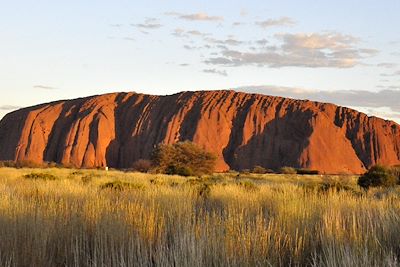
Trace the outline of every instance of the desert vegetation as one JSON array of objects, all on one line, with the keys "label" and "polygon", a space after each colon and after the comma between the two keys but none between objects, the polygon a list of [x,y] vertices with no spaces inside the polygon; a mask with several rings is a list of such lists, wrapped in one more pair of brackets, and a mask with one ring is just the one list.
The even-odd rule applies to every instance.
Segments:
[{"label": "desert vegetation", "polygon": [[240,174],[233,173],[204,175],[200,178],[158,174],[126,173],[117,171],[81,170],[55,168],[41,169],[28,169],[0,168],[0,266],[397,266],[399,262],[400,192],[398,187],[372,187],[367,191],[358,186],[356,176],[334,176],[259,174]]},{"label": "desert vegetation", "polygon": [[373,166],[365,173],[358,179],[358,185],[362,187],[367,190],[371,187],[392,187],[398,185],[400,182],[400,167],[398,166],[389,167],[380,165]]},{"label": "desert vegetation", "polygon": [[168,174],[172,175],[175,174],[183,176],[200,176],[206,174],[210,174],[214,171],[216,160],[216,156],[213,154],[201,148],[193,142],[187,141],[171,144],[159,144],[153,152],[152,159],[155,172]]}]

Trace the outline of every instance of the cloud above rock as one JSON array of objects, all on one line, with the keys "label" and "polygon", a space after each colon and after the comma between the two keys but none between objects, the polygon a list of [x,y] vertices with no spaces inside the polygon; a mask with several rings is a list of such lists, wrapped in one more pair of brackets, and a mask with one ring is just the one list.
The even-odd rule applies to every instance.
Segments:
[{"label": "cloud above rock", "polygon": [[333,68],[350,68],[364,63],[361,60],[375,55],[379,52],[374,49],[362,48],[358,47],[359,40],[353,36],[330,32],[332,33],[291,34],[293,33],[278,34],[274,36],[280,43],[279,45],[264,47],[256,51],[252,51],[248,49],[240,49],[221,50],[219,56],[208,58],[205,63],[213,65],[219,65],[232,66],[236,67],[250,65],[261,67],[281,68],[282,67]]}]

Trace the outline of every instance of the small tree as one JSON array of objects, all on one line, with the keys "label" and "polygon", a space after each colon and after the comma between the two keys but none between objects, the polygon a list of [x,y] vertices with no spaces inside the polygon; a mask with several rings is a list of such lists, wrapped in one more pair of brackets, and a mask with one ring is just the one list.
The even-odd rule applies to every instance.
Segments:
[{"label": "small tree", "polygon": [[209,174],[214,171],[216,160],[216,156],[202,149],[192,142],[187,141],[183,142],[179,142],[171,145],[169,144],[159,144],[153,152],[152,158],[155,169],[158,172],[169,174],[176,174],[185,176]]},{"label": "small tree", "polygon": [[371,167],[368,171],[358,178],[358,185],[364,188],[364,189],[368,189],[370,187],[377,187],[381,186],[384,187],[388,187],[396,185],[398,182],[398,177],[396,177],[391,169],[384,166],[378,165],[376,165]]}]

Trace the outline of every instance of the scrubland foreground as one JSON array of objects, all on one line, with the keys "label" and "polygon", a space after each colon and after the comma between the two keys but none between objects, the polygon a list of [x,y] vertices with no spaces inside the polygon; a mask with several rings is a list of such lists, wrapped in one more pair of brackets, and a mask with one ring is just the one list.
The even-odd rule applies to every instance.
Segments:
[{"label": "scrubland foreground", "polygon": [[0,266],[398,266],[400,254],[400,192],[399,188],[362,190],[356,184],[356,177],[338,176],[256,175],[219,174],[200,178],[188,178],[150,174],[61,169],[22,169],[0,168]]}]

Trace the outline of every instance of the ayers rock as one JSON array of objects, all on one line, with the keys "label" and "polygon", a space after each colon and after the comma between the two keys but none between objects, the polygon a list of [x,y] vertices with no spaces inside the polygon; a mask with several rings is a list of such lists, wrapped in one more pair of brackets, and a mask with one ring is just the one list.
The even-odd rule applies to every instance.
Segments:
[{"label": "ayers rock", "polygon": [[217,167],[218,171],[251,168],[257,165],[273,169],[288,166],[316,169],[326,173],[360,173],[375,163],[391,165],[400,164],[400,125],[393,122],[366,115],[351,109],[331,104],[246,93],[223,91],[208,91],[186,92],[165,96],[159,96],[134,93],[116,93],[44,104],[19,110],[6,115],[0,123],[0,160],[26,160],[40,163],[44,161],[54,162],[81,167],[91,167],[108,166],[118,168],[129,168],[136,160],[149,158],[154,146],[161,142],[170,143],[185,140],[191,140],[218,156]]}]

